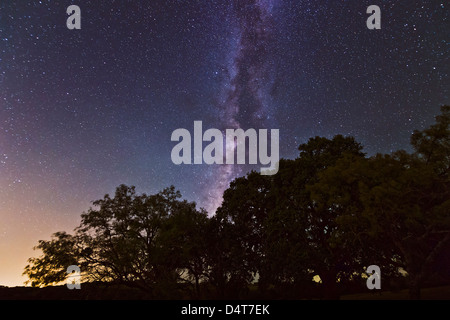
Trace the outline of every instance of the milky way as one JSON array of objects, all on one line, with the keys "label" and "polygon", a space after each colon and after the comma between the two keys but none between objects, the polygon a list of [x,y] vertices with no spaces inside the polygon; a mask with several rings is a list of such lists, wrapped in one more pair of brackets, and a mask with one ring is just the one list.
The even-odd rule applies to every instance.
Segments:
[{"label": "milky way", "polygon": [[224,105],[225,113],[224,118],[228,126],[241,127],[243,123],[248,126],[253,125],[265,127],[265,119],[267,119],[268,97],[270,90],[271,79],[274,73],[273,66],[273,55],[270,51],[273,25],[272,13],[273,7],[272,1],[256,1],[242,2],[234,1],[234,11],[238,20],[237,44],[231,55],[231,60],[228,66],[229,80],[225,85],[226,93]]},{"label": "milky way", "polygon": [[[274,121],[270,121],[270,108],[274,107],[271,103],[270,94],[273,85],[274,71],[273,55],[270,51],[273,34],[273,20],[274,0],[254,1],[232,1],[232,12],[235,19],[235,24],[229,26],[233,28],[230,50],[227,54],[226,67],[223,71],[225,75],[220,93],[218,106],[220,117],[222,121],[222,130],[226,129],[273,128]],[[217,172],[212,173],[207,187],[205,205],[208,212],[214,213],[216,208],[220,205],[223,193],[232,179],[242,175],[245,169],[240,165],[224,165],[212,169]],[[225,148],[235,150],[237,145],[228,143]]]}]

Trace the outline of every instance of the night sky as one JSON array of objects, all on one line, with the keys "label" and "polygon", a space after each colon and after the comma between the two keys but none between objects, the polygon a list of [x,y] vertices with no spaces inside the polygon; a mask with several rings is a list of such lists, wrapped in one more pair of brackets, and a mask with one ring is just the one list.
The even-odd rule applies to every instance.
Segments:
[{"label": "night sky", "polygon": [[[404,149],[410,151],[409,139],[413,129],[422,129],[433,123],[441,105],[449,104],[449,5],[447,1],[320,0],[316,1],[290,0],[119,1],[107,0],[79,1],[24,1],[2,0],[0,4],[0,285],[22,285],[25,279],[21,274],[39,239],[48,239],[52,233],[62,230],[72,232],[93,201],[113,192],[119,184],[135,185],[138,192],[155,193],[173,184],[184,196],[213,214],[229,181],[253,169],[259,171],[261,165],[174,165],[171,160],[171,150],[177,144],[171,141],[171,133],[177,128],[186,128],[192,133],[194,120],[203,120],[203,128],[280,129],[280,157],[294,159],[298,154],[298,146],[314,136],[352,135],[363,144],[368,155]],[[66,7],[77,4],[81,10],[81,30],[68,30]],[[381,30],[368,30],[366,8],[374,4],[381,8]]]}]

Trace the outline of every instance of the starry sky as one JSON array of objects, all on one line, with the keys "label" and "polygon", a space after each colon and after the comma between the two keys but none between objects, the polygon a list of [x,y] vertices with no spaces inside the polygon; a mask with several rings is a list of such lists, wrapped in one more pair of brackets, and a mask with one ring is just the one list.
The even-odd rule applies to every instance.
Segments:
[{"label": "starry sky", "polygon": [[[204,128],[280,129],[280,157],[295,158],[300,144],[315,136],[351,135],[363,144],[368,155],[404,149],[409,150],[409,137],[414,129],[422,129],[433,123],[441,105],[449,104],[449,3],[441,0],[410,1],[360,0],[242,0],[142,1],[136,0],[24,1],[2,0],[0,4],[0,285],[22,285],[25,279],[21,274],[39,239],[48,239],[52,233],[62,230],[70,232],[79,224],[81,212],[87,211],[92,201],[101,198],[122,183],[136,186],[138,192],[155,193],[173,184],[187,200],[193,201],[213,214],[229,181],[253,169],[259,171],[260,165],[174,165],[171,160],[171,133],[177,128],[185,128],[192,132],[194,120],[201,120]],[[366,8],[374,3],[381,8],[381,30],[368,30]],[[68,30],[66,7],[77,4],[81,10],[81,30]]]}]

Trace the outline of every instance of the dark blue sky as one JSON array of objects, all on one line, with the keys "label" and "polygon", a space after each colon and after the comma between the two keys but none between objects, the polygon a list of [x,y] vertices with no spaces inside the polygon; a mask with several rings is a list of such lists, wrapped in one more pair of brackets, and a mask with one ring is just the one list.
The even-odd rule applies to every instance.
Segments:
[{"label": "dark blue sky", "polygon": [[[442,105],[450,103],[448,88],[449,18],[448,4],[443,1],[304,1],[300,0],[220,1],[70,1],[21,1],[3,0],[0,4],[0,220],[0,284],[19,284],[21,272],[36,242],[59,230],[71,231],[78,223],[80,214],[89,208],[90,202],[110,193],[121,183],[136,185],[138,192],[154,193],[172,184],[187,198],[212,211],[220,202],[221,193],[230,179],[261,167],[175,166],[170,157],[174,142],[170,141],[171,133],[178,128],[186,128],[192,132],[194,120],[202,120],[204,128],[280,129],[280,157],[295,158],[300,144],[315,136],[351,135],[363,144],[368,155],[408,148],[411,131],[429,126]],[[379,5],[382,13],[382,30],[368,30],[366,8],[373,4]],[[81,30],[68,30],[66,8],[75,3],[81,8]]]}]

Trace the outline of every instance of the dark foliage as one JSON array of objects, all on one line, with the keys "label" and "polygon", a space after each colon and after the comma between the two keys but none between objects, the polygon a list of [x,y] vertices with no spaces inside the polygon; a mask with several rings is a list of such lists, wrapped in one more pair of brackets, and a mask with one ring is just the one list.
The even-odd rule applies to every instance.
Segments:
[{"label": "dark foliage", "polygon": [[[383,289],[396,290],[407,285],[411,298],[420,299],[420,288],[427,284],[444,284],[449,282],[450,258],[450,107],[445,106],[431,128],[414,132],[411,139],[415,151],[412,155],[401,150],[389,155],[378,155],[368,158],[362,151],[362,146],[351,137],[336,136],[332,139],[316,137],[301,145],[299,157],[293,160],[281,159],[278,173],[273,176],[263,176],[254,172],[233,181],[224,194],[222,204],[211,218],[194,204],[180,199],[181,195],[173,186],[153,195],[138,195],[133,187],[119,185],[113,198],[108,195],[94,202],[94,208],[83,214],[81,224],[72,235],[62,232],[55,233],[51,241],[40,241],[36,248],[42,251],[42,257],[30,258],[24,272],[32,285],[40,287],[59,283],[67,279],[66,268],[70,265],[80,265],[86,289],[77,295],[84,299],[99,297],[109,298],[180,299],[265,298],[274,299],[323,298],[337,299],[343,293],[357,292],[365,289],[365,268],[373,263],[382,269]],[[58,288],[46,288],[48,296],[58,295]],[[29,288],[22,288],[32,297],[39,294]]]}]

